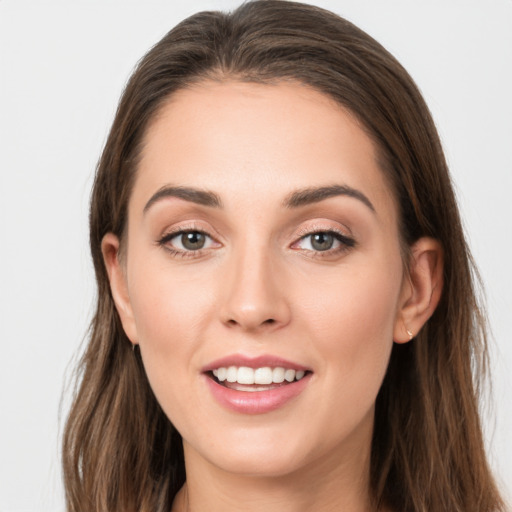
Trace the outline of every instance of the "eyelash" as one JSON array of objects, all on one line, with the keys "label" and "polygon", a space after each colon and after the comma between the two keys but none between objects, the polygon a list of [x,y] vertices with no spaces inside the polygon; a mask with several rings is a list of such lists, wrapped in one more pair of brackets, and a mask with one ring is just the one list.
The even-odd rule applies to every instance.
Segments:
[{"label": "eyelash", "polygon": [[326,258],[338,255],[348,251],[356,246],[356,240],[335,229],[327,229],[320,227],[309,227],[299,232],[299,239],[292,245],[296,245],[307,238],[318,234],[331,235],[334,239],[340,243],[339,247],[322,251],[305,249],[303,250],[312,253],[313,258]]},{"label": "eyelash", "polygon": [[183,227],[165,234],[157,241],[157,244],[169,252],[173,257],[184,258],[190,258],[199,257],[208,249],[186,250],[177,249],[169,245],[169,242],[173,239],[187,233],[199,233],[212,240],[215,240],[205,231],[192,226],[191,226],[189,227]]},{"label": "eyelash", "polygon": [[[298,233],[299,239],[291,245],[293,247],[309,237],[319,234],[329,235],[334,237],[334,239],[340,243],[339,247],[322,251],[306,249],[301,250],[312,254],[313,258],[324,258],[337,255],[347,251],[356,246],[356,241],[352,238],[334,229],[310,228]],[[197,233],[202,235],[215,242],[212,236],[205,231],[191,226],[192,227],[181,228],[163,235],[156,243],[169,252],[173,257],[186,258],[195,258],[200,257],[210,248],[194,250],[188,250],[176,249],[168,244],[171,240],[187,233]]]}]

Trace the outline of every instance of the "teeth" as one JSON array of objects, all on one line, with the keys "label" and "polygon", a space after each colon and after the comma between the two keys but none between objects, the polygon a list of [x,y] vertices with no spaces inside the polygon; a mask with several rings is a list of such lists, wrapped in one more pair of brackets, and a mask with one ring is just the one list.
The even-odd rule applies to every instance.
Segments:
[{"label": "teeth", "polygon": [[295,378],[295,371],[290,369],[287,369],[285,372],[285,380],[288,382],[293,382],[293,381]]},{"label": "teeth", "polygon": [[267,367],[262,367],[264,368],[259,368],[255,370],[254,371],[254,382],[257,384],[271,384],[273,381],[273,371],[271,368]]},{"label": "teeth", "polygon": [[229,367],[221,367],[212,371],[213,375],[221,382],[226,381],[230,383],[236,383],[250,385],[254,384],[261,385],[268,385],[274,383],[278,384],[286,381],[291,383],[296,380],[301,380],[305,375],[305,371],[300,370],[286,369],[282,367],[263,367],[255,369],[247,367],[239,367],[231,366]]},{"label": "teeth", "polygon": [[240,384],[254,384],[255,382],[255,373],[251,368],[245,367],[239,367],[237,373],[237,377],[236,381]]},{"label": "teeth", "polygon": [[236,367],[232,366],[228,368],[226,374],[226,380],[231,383],[236,382],[237,380],[237,374],[238,372]]},{"label": "teeth", "polygon": [[285,372],[284,368],[278,367],[277,367],[273,369],[272,376],[272,382],[277,383],[281,383],[284,381],[285,377]]}]

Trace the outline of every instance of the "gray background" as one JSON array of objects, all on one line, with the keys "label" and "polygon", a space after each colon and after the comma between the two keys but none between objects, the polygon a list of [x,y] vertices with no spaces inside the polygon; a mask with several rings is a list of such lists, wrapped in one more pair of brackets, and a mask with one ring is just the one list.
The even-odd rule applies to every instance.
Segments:
[{"label": "gray background", "polygon": [[[238,1],[159,1],[83,0],[48,1],[0,0],[0,511],[56,511],[64,509],[59,460],[59,438],[62,425],[58,412],[63,387],[80,347],[90,318],[95,291],[87,244],[87,204],[94,168],[107,134],[122,87],[134,65],[144,52],[181,19],[198,10],[232,8]],[[485,429],[492,465],[508,493],[512,490],[512,401],[512,273],[511,269],[512,173],[512,0],[420,0],[312,1],[345,16],[382,42],[407,68],[421,88],[437,122],[453,175],[470,243],[486,285],[490,322],[494,331],[493,355],[494,406],[486,408]],[[69,404],[69,393],[61,401],[64,414]]]}]

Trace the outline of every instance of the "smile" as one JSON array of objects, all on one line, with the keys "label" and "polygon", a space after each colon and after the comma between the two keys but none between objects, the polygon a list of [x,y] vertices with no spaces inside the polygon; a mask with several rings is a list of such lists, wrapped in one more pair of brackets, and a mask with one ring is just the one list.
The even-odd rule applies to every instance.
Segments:
[{"label": "smile", "polygon": [[212,370],[212,373],[218,381],[230,387],[229,384],[254,385],[263,385],[280,384],[286,381],[288,383],[301,380],[307,373],[303,370],[287,369],[283,367],[268,367],[252,368],[244,366],[237,367],[235,366],[223,367]]},{"label": "smile", "polygon": [[214,400],[223,407],[237,413],[248,414],[260,414],[267,413],[280,408],[298,398],[309,385],[313,372],[302,365],[271,356],[263,356],[256,358],[248,358],[234,355],[215,362],[202,369],[206,383]]}]

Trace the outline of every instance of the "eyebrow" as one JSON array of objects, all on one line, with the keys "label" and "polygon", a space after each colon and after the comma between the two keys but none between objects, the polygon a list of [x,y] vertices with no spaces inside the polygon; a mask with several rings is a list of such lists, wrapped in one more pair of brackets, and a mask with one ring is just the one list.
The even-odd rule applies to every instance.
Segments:
[{"label": "eyebrow", "polygon": [[313,188],[307,188],[295,191],[288,196],[283,203],[286,208],[296,208],[316,203],[335,196],[346,196],[357,199],[369,208],[372,212],[376,212],[375,208],[367,196],[360,191],[346,185],[332,185]]},{"label": "eyebrow", "polygon": [[[288,208],[297,208],[323,201],[329,198],[342,195],[357,199],[367,206],[374,213],[375,209],[368,197],[360,191],[351,187],[344,185],[332,185],[328,186],[307,188],[294,191],[284,200],[283,205]],[[152,205],[164,198],[175,197],[204,206],[216,208],[222,208],[222,202],[219,196],[213,192],[190,187],[176,186],[169,186],[167,185],[160,188],[148,201],[144,207],[143,213],[146,213]]]},{"label": "eyebrow", "polygon": [[167,186],[167,185],[160,188],[149,200],[144,207],[143,213],[147,212],[153,204],[165,198],[173,197],[178,198],[204,206],[216,208],[222,208],[222,202],[219,196],[213,192],[189,187],[175,186]]}]

